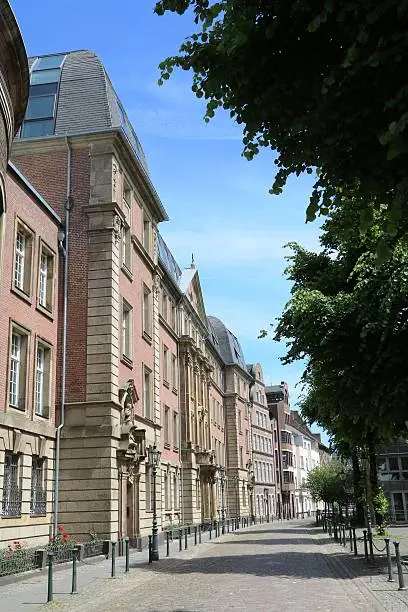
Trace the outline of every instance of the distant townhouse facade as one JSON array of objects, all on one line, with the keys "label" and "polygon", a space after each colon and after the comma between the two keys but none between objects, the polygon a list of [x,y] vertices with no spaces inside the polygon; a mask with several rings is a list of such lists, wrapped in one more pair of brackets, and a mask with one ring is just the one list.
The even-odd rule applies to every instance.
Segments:
[{"label": "distant townhouse facade", "polygon": [[408,523],[408,444],[406,440],[400,439],[380,447],[378,451],[378,473],[379,483],[383,489],[389,500],[389,512],[391,521],[395,523]]},{"label": "distant townhouse facade", "polygon": [[251,385],[250,394],[252,406],[251,415],[252,441],[254,485],[254,511],[256,516],[261,516],[268,519],[276,515],[277,506],[276,501],[276,493],[275,448],[273,426],[274,421],[270,419],[265,390],[263,371],[260,363],[247,366],[249,371],[253,378]]},{"label": "distant townhouse facade", "polygon": [[289,402],[289,391],[287,383],[283,381],[278,385],[274,385],[266,387],[266,396],[274,433],[275,449],[275,467],[277,495],[277,514],[278,518],[288,519],[294,517],[295,513],[295,469],[293,459],[293,446],[294,440],[290,425],[291,412]]}]

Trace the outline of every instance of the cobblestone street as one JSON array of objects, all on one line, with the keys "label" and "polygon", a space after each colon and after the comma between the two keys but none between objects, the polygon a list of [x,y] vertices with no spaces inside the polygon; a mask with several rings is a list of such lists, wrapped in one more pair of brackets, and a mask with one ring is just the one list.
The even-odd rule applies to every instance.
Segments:
[{"label": "cobblestone street", "polygon": [[106,579],[93,581],[79,595],[51,604],[59,610],[73,610],[77,612],[121,610],[151,612],[212,612],[216,610],[259,610],[272,611],[285,609],[350,612],[357,610],[407,610],[408,606],[399,595],[394,583],[389,589],[382,575],[379,590],[376,594],[367,582],[366,576],[358,577],[348,563],[349,555],[343,553],[337,544],[329,543],[320,531],[307,529],[304,523],[275,523],[271,525],[261,525],[229,534],[183,552],[154,564],[135,567],[129,576],[121,576],[113,580]]}]

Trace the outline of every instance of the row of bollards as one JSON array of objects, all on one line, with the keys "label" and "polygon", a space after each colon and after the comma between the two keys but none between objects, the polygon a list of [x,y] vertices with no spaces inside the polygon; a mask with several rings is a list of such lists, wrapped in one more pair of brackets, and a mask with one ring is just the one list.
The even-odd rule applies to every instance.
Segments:
[{"label": "row of bollards", "polygon": [[[346,524],[335,521],[322,516],[321,524],[324,532],[329,534],[330,538],[333,535],[334,540],[346,547]],[[374,544],[371,530],[363,529],[363,538],[360,538],[363,542],[365,561],[369,564],[374,564]],[[400,554],[400,545],[399,541],[393,541],[398,578],[399,590],[406,590],[404,576],[403,567]],[[388,579],[389,583],[394,581],[391,549],[390,544],[390,538],[384,538],[385,546],[383,549],[376,549],[380,552],[386,551],[387,559]],[[347,528],[350,550],[356,557],[358,554],[356,530],[349,524]]]},{"label": "row of bollards", "polygon": [[[228,533],[256,524],[256,517],[237,517],[230,519],[225,519],[221,521],[217,521],[209,523],[209,541],[212,537],[217,538],[226,533]],[[183,533],[184,535],[184,549],[187,550],[188,546],[188,536],[193,528],[194,545],[201,544],[203,531],[202,525],[195,525],[188,527],[166,532],[166,556],[170,557],[170,542],[173,538],[174,531],[178,531],[179,551],[183,550]],[[50,549],[47,553],[48,576],[47,585],[47,602],[53,602],[53,583],[54,551]],[[78,594],[77,581],[77,566],[80,555],[80,546],[75,545],[72,549],[72,572],[71,595]],[[111,558],[111,578],[116,578],[116,570],[117,542],[112,540],[110,544]],[[129,538],[125,538],[125,573],[129,573],[130,561],[130,547]],[[148,562],[152,564],[152,535],[148,535]],[[123,542],[119,548],[119,554],[123,553]],[[261,516],[259,520],[262,524],[263,520]]]}]

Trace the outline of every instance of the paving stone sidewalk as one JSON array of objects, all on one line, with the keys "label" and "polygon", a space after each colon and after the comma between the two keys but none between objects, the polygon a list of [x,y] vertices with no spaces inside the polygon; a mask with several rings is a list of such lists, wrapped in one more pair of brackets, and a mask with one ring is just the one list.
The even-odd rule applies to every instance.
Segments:
[{"label": "paving stone sidewalk", "polygon": [[386,583],[386,576],[379,574],[372,575],[361,558],[355,559],[349,552],[330,540],[321,530],[300,521],[258,525],[209,540],[206,533],[200,546],[193,546],[193,537],[189,541],[189,549],[179,552],[177,542],[173,544],[170,558],[165,558],[165,548],[161,548],[161,560],[151,565],[146,564],[146,552],[132,554],[130,574],[124,575],[124,559],[118,559],[116,579],[109,578],[110,561],[104,561],[86,565],[80,564],[78,575],[78,595],[70,595],[70,571],[65,569],[55,575],[55,599],[53,603],[39,606],[46,596],[46,575],[34,576],[14,585],[0,586],[1,610],[13,612],[40,610],[44,612],[52,610],[83,612],[110,612],[114,610],[152,612],[211,612],[215,610],[254,611],[275,611],[284,609],[333,612],[372,611],[402,612],[408,610],[406,593],[398,592],[396,583]]}]

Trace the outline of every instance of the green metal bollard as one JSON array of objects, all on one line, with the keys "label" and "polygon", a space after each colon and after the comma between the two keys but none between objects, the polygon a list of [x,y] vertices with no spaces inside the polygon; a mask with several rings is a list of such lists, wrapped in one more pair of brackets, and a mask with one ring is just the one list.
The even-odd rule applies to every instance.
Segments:
[{"label": "green metal bollard", "polygon": [[179,551],[182,551],[182,531],[180,527],[179,532]]},{"label": "green metal bollard", "polygon": [[201,524],[199,524],[198,528],[199,544],[201,544],[202,540],[202,535]]},{"label": "green metal bollard", "polygon": [[78,551],[78,547],[74,546],[72,550],[72,577],[71,594],[77,594],[77,565]]},{"label": "green metal bollard", "polygon": [[212,537],[212,523],[210,523],[209,530],[209,538],[211,541]]},{"label": "green metal bollard", "polygon": [[197,545],[197,525],[194,525],[194,545]]},{"label": "green metal bollard", "polygon": [[184,533],[184,548],[187,549],[188,547],[188,533],[187,528],[185,528]]},{"label": "green metal bollard", "polygon": [[348,527],[349,531],[349,536],[350,552],[354,551],[353,550],[353,542],[352,529],[350,523]]},{"label": "green metal bollard", "polygon": [[152,557],[152,535],[148,535],[148,563],[151,564],[153,560]]},{"label": "green metal bollard", "polygon": [[395,548],[396,564],[397,564],[398,576],[399,588],[397,589],[401,591],[406,589],[404,581],[403,571],[401,561],[399,548],[400,544],[397,540],[393,542]]},{"label": "green metal bollard", "polygon": [[47,602],[49,602],[53,601],[53,559],[54,553],[53,551],[49,551],[47,552],[48,558],[48,573],[47,598]]},{"label": "green metal bollard", "polygon": [[388,573],[388,582],[392,582],[394,581],[393,577],[392,562],[390,548],[390,538],[384,538],[384,540],[386,548],[387,559]]},{"label": "green metal bollard", "polygon": [[356,532],[355,528],[352,529],[353,533],[353,547],[354,555],[356,556],[358,555],[357,542]]},{"label": "green metal bollard", "polygon": [[344,523],[343,524],[343,545],[345,548],[346,544],[346,527]]},{"label": "green metal bollard", "polygon": [[363,531],[364,543],[364,549],[365,559],[367,563],[369,562],[368,549],[367,532],[368,531],[364,529]]},{"label": "green metal bollard", "polygon": [[126,537],[125,542],[125,573],[128,573],[129,571],[129,565],[130,565],[129,561],[130,561],[129,557],[130,553],[129,539],[130,538]]},{"label": "green metal bollard", "polygon": [[116,542],[113,542],[112,540],[111,544],[112,548],[111,555],[111,578],[115,578],[116,566],[115,568],[116,556]]}]

